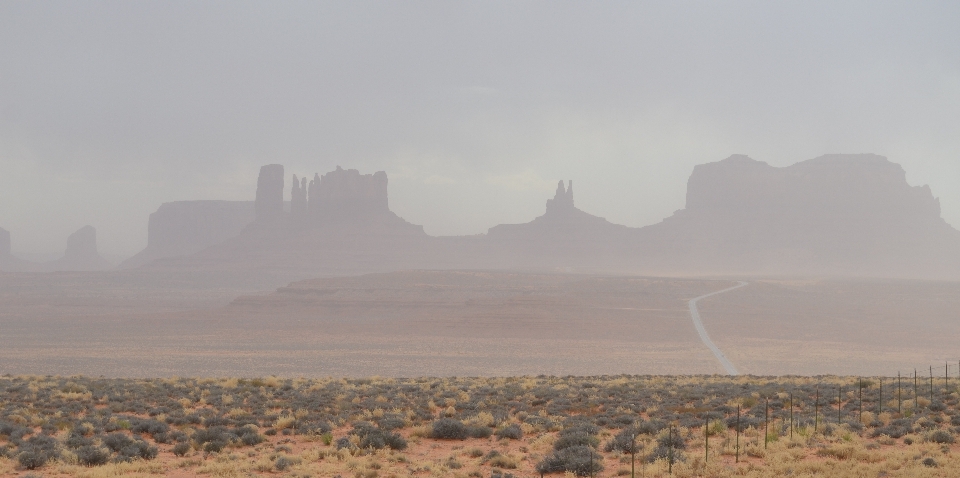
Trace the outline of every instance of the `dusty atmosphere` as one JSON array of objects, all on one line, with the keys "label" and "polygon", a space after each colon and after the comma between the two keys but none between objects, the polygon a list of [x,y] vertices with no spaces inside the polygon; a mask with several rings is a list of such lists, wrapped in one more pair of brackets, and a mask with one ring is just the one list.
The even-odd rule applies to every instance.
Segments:
[{"label": "dusty atmosphere", "polygon": [[139,288],[111,273],[56,276],[2,274],[0,355],[7,373],[88,374],[112,377],[211,376],[462,376],[641,374],[710,374],[724,371],[698,337],[688,310],[688,300],[745,281],[748,286],[699,301],[698,308],[709,334],[741,373],[762,375],[785,374],[894,374],[954,360],[960,285],[954,282],[815,279],[689,279],[475,271],[414,271],[298,281],[273,292],[246,293],[231,288],[182,288],[175,283]]},{"label": "dusty atmosphere", "polygon": [[62,1],[0,3],[0,477],[526,478],[541,477],[960,477],[960,97],[960,2],[892,3],[848,1],[722,2],[273,2]]}]

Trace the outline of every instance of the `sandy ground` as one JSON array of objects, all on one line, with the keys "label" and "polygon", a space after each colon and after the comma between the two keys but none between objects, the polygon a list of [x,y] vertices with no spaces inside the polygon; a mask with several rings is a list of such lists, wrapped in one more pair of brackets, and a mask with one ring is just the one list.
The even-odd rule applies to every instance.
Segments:
[{"label": "sandy ground", "polygon": [[[431,273],[421,272],[303,281],[273,292],[197,286],[190,283],[139,284],[96,274],[0,275],[0,373],[125,376],[381,376],[661,374],[722,373],[722,369],[697,336],[688,314],[686,300],[737,283],[730,280],[671,279],[491,273]],[[945,359],[954,364],[950,374],[957,375],[957,340],[960,336],[960,283],[891,281],[783,280],[750,280],[750,286],[699,302],[703,322],[714,341],[744,374],[894,374],[935,365],[935,375],[942,376]]]}]

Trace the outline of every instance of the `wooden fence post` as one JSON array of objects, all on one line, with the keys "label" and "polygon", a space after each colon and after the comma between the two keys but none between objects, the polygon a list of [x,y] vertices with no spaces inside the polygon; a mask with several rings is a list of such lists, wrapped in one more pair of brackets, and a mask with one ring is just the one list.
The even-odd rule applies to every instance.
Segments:
[{"label": "wooden fence post", "polygon": [[901,386],[901,378],[899,370],[898,373],[898,381],[897,379],[898,387],[898,391],[897,395],[898,399],[898,414],[902,414],[902,407]]},{"label": "wooden fence post", "polygon": [[816,387],[815,409],[815,434],[818,430],[818,422],[819,400],[819,383]]},{"label": "wooden fence post", "polygon": [[769,412],[769,397],[766,398],[765,419],[765,423],[764,444],[764,448],[767,449],[768,435]]},{"label": "wooden fence post", "polygon": [[738,402],[737,409],[736,432],[736,455],[735,462],[739,464],[739,453],[740,421],[740,416],[741,412],[740,411],[741,406]]}]

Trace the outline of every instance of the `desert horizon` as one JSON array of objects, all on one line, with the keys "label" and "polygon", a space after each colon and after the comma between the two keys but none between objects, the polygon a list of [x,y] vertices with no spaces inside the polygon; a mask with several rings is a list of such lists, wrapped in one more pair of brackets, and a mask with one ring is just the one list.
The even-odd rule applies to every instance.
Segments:
[{"label": "desert horizon", "polygon": [[384,2],[137,2],[0,2],[0,474],[22,478],[205,477],[366,478],[960,477],[960,109],[960,4],[833,2]]}]

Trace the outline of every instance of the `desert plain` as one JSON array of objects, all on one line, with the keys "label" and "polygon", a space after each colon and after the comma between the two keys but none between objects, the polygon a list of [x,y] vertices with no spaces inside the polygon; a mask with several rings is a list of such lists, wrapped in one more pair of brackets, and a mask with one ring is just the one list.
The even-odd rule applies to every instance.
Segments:
[{"label": "desert plain", "polygon": [[403,271],[390,273],[303,280],[272,290],[206,285],[178,277],[142,279],[133,272],[32,274],[0,273],[0,356],[4,373],[129,377],[198,376],[210,377],[469,376],[647,374],[716,374],[725,371],[699,338],[690,317],[688,300],[744,282],[747,286],[697,302],[707,333],[741,373],[757,375],[894,375],[934,366],[942,377],[945,362],[956,375],[960,283],[928,281],[761,278],[662,278],[534,272],[450,271]]}]

